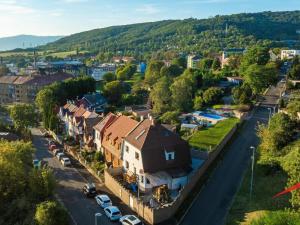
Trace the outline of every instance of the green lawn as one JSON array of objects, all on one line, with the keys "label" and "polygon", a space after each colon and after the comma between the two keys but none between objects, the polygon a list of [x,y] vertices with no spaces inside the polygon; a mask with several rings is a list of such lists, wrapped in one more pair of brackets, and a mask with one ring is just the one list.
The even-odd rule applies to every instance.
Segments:
[{"label": "green lawn", "polygon": [[218,123],[212,127],[204,129],[204,130],[197,131],[190,137],[188,141],[191,146],[198,149],[209,151],[214,149],[214,147],[218,145],[232,128],[239,122],[239,119],[235,118],[229,118]]},{"label": "green lawn", "polygon": [[229,225],[248,225],[253,218],[256,218],[267,211],[282,210],[286,207],[291,207],[288,201],[289,195],[282,196],[273,200],[272,197],[273,196],[284,189],[287,181],[287,175],[282,171],[271,171],[269,167],[257,164],[254,171],[254,182],[252,199],[250,202],[250,197],[249,193],[250,187],[250,181],[251,173],[250,166],[244,177],[241,187],[239,191],[235,197],[233,204],[228,214],[226,224]]}]

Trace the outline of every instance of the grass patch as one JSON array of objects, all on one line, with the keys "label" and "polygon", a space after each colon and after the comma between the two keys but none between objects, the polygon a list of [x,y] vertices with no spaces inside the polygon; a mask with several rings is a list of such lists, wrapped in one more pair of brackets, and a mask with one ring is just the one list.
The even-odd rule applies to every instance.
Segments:
[{"label": "grass patch", "polygon": [[214,126],[203,130],[197,131],[190,137],[188,141],[191,146],[197,149],[199,149],[209,151],[219,144],[228,133],[239,121],[239,119],[235,118],[231,118],[221,121]]},{"label": "grass patch", "polygon": [[250,224],[251,220],[257,218],[265,213],[269,211],[281,210],[286,207],[290,207],[289,199],[289,195],[282,196],[273,200],[272,197],[273,196],[284,189],[287,181],[287,174],[280,170],[272,171],[269,166],[258,164],[255,166],[254,177],[254,182],[252,198],[250,202],[250,196],[249,192],[250,188],[250,183],[251,171],[249,167],[242,182],[241,187],[239,191],[235,197],[234,202],[228,214],[226,224],[229,225],[237,225],[239,224],[246,225]]}]

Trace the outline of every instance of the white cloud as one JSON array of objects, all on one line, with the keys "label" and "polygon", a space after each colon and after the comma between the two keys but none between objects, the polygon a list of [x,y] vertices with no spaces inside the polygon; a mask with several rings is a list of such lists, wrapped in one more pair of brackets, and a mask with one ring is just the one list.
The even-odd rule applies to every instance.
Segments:
[{"label": "white cloud", "polygon": [[17,1],[13,0],[0,0],[0,13],[2,12],[8,14],[30,14],[34,12],[36,11],[33,8],[25,6],[22,5],[17,3]]},{"label": "white cloud", "polygon": [[149,15],[154,14],[155,14],[161,11],[161,10],[153,5],[149,4],[146,4],[136,9],[137,12],[141,12]]}]

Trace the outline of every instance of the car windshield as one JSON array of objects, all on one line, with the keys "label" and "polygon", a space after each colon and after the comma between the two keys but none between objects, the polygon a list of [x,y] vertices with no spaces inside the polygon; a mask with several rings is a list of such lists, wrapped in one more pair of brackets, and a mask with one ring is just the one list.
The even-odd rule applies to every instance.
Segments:
[{"label": "car windshield", "polygon": [[97,190],[93,187],[90,187],[89,190],[91,192],[95,192]]},{"label": "car windshield", "polygon": [[104,203],[110,203],[110,200],[104,200]]},{"label": "car windshield", "polygon": [[142,225],[142,222],[139,222],[134,225]]},{"label": "car windshield", "polygon": [[120,212],[113,212],[112,215],[120,215]]}]

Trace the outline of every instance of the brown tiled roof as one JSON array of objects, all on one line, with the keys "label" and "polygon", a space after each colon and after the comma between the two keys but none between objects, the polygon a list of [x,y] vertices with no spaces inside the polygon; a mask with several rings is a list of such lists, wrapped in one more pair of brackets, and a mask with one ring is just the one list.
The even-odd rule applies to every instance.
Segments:
[{"label": "brown tiled roof", "polygon": [[14,81],[15,82],[13,83],[18,85],[19,84],[23,84],[28,82],[36,78],[32,77],[33,76],[18,76],[18,78]]},{"label": "brown tiled roof", "polygon": [[82,107],[80,107],[75,111],[74,116],[75,117],[81,117],[86,111],[86,109]]},{"label": "brown tiled roof", "polygon": [[17,76],[0,76],[0,83],[5,84],[13,84],[13,82],[19,77]]},{"label": "brown tiled roof", "polygon": [[70,105],[70,103],[66,103],[63,107],[64,109],[68,109],[68,108]]},{"label": "brown tiled roof", "polygon": [[112,154],[120,158],[120,146],[124,137],[138,124],[138,122],[126,116],[122,115],[123,116],[120,116],[116,119],[105,129],[103,137],[103,142],[102,144],[106,150],[110,151]]},{"label": "brown tiled roof", "polygon": [[[154,124],[151,119],[146,119],[139,123],[124,139],[141,151],[142,159],[144,168],[144,172],[152,173],[160,171],[178,168],[183,169],[189,169],[191,162],[191,157],[189,147],[186,141],[182,139],[176,134],[170,131],[161,125],[159,124]],[[167,161],[165,157],[165,152],[175,152],[175,159],[173,160]]]},{"label": "brown tiled roof", "polygon": [[116,115],[112,113],[108,113],[103,119],[103,120],[99,122],[99,123],[94,126],[94,129],[99,131],[102,132],[103,132],[103,129],[107,127],[114,119],[116,119],[117,116]]}]

